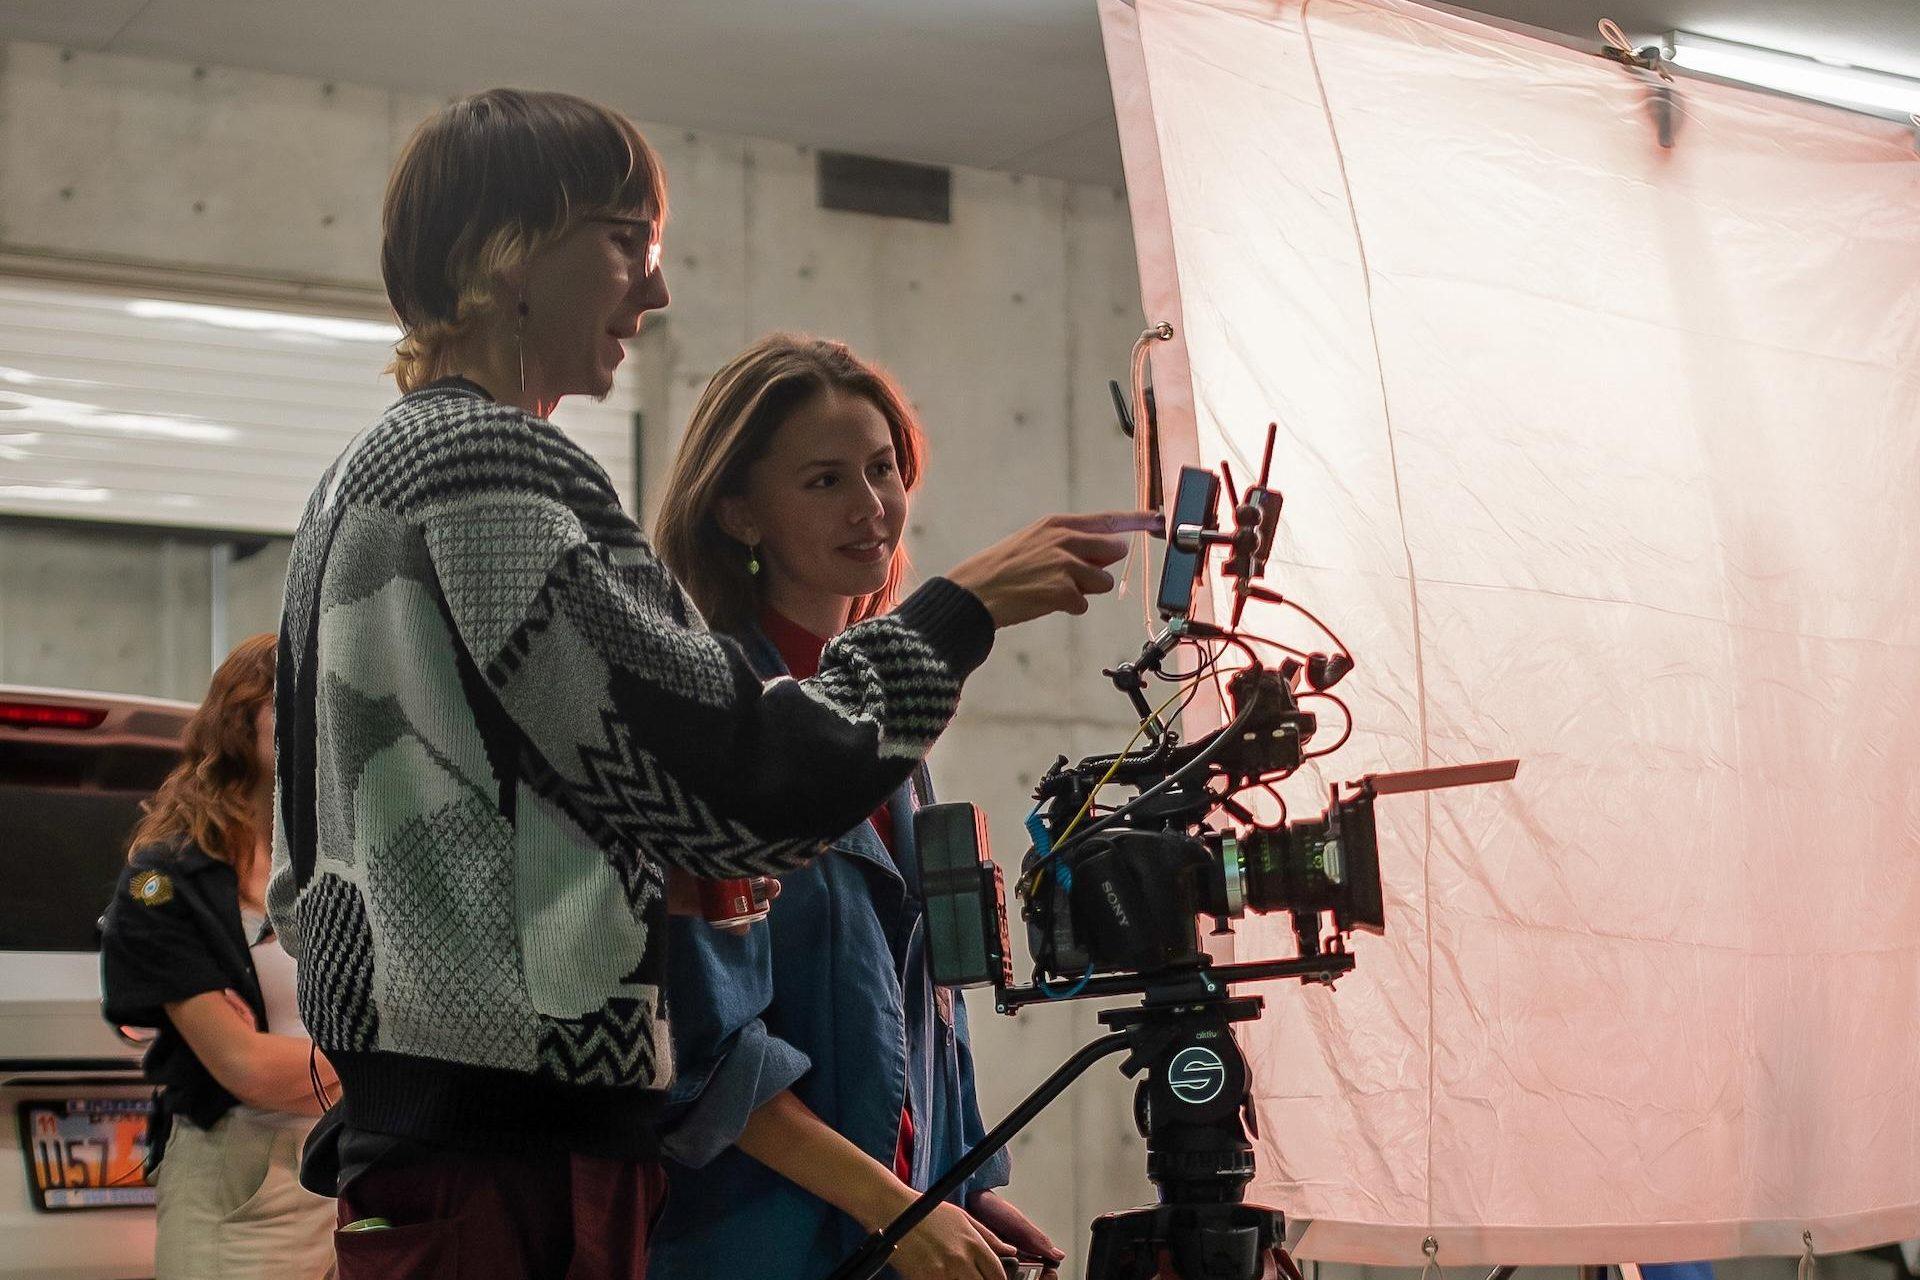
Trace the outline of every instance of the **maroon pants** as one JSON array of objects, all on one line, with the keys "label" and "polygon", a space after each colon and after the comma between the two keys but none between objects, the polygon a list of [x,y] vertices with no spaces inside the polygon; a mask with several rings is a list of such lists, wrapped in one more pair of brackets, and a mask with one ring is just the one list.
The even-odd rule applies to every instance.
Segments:
[{"label": "maroon pants", "polygon": [[665,1179],[658,1163],[635,1163],[560,1153],[506,1156],[449,1151],[368,1170],[352,1181],[339,1200],[340,1225],[378,1216],[392,1224],[386,1229],[335,1233],[339,1280],[597,1280],[645,1280],[649,1229],[664,1199]]}]

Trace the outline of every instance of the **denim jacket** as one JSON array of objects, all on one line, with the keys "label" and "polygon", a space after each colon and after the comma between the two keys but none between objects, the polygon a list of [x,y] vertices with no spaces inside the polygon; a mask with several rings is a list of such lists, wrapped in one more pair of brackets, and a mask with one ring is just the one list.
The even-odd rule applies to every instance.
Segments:
[{"label": "denim jacket", "polygon": [[[667,993],[678,1073],[663,1141],[670,1187],[663,1216],[652,1233],[650,1274],[658,1280],[752,1276],[765,1280],[818,1280],[866,1236],[854,1220],[732,1146],[753,1110],[788,1087],[826,1123],[887,1168],[893,1167],[903,1106],[910,1095],[913,1120],[912,1185],[924,1190],[982,1136],[964,1003],[957,992],[935,986],[928,973],[911,814],[931,799],[923,770],[896,793],[890,806],[896,854],[891,855],[867,822],[844,835],[810,865],[784,875],[768,921],[740,937],[722,933],[699,920],[675,916],[670,924]],[[764,677],[785,673],[776,649],[758,632],[741,637],[749,659]],[[956,1195],[1006,1184],[1010,1164],[1003,1150]]]}]

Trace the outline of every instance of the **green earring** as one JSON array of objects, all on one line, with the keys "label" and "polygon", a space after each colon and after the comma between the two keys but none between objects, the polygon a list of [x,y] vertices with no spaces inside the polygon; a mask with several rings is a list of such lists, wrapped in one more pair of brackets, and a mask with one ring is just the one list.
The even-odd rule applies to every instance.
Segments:
[{"label": "green earring", "polygon": [[749,546],[749,554],[747,564],[748,574],[757,576],[761,570],[761,564],[757,554],[757,547]]}]

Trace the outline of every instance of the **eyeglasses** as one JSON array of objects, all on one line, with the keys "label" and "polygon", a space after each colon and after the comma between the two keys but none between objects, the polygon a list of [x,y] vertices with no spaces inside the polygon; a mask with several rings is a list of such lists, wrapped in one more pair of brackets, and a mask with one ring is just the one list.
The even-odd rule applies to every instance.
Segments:
[{"label": "eyeglasses", "polygon": [[657,225],[653,220],[615,215],[603,215],[592,220],[599,222],[627,228],[637,233],[646,243],[645,260],[645,272],[650,276],[659,271],[662,254],[662,245]]}]

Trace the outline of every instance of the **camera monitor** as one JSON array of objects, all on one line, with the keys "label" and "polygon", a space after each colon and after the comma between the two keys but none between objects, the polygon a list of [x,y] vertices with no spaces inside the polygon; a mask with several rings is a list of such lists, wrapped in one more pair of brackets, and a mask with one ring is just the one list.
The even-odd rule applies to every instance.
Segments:
[{"label": "camera monitor", "polygon": [[1216,472],[1194,467],[1182,467],[1168,534],[1157,598],[1157,608],[1163,619],[1188,616],[1196,587],[1202,578],[1207,546],[1203,534],[1217,529],[1216,511],[1220,480]]}]

